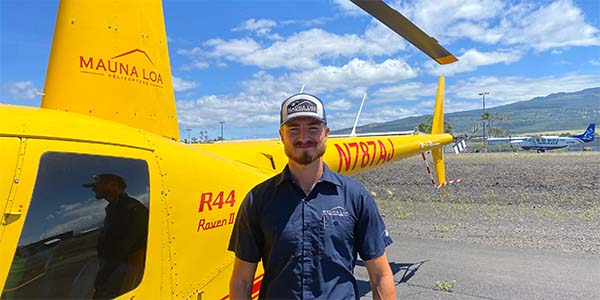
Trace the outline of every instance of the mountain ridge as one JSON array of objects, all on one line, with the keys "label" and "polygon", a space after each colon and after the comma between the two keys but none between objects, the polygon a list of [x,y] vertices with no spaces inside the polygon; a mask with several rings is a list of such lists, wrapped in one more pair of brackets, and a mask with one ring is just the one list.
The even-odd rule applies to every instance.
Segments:
[{"label": "mountain ridge", "polygon": [[[502,122],[498,127],[508,134],[518,134],[536,132],[560,131],[571,130],[575,132],[585,129],[589,123],[600,121],[600,87],[592,87],[576,92],[560,92],[500,106],[493,107],[485,110],[492,116],[496,114],[503,115],[508,114],[508,120]],[[357,127],[357,133],[413,130],[418,124],[426,122],[431,115],[410,117],[386,122],[368,124]],[[477,109],[444,114],[445,120],[452,125],[454,134],[471,134],[474,126],[481,123],[481,109]],[[332,131],[332,134],[350,134],[351,128]],[[476,134],[481,136],[481,130]]]}]

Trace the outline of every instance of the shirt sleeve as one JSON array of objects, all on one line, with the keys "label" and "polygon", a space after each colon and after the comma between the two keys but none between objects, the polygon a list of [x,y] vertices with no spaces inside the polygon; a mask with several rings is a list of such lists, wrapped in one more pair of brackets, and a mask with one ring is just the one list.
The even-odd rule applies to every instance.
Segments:
[{"label": "shirt sleeve", "polygon": [[378,211],[377,207],[374,200],[364,188],[360,193],[360,200],[361,206],[359,210],[359,217],[355,234],[355,240],[358,252],[363,260],[368,260],[376,258],[383,255],[386,247],[393,243],[393,242],[386,228],[382,218]]},{"label": "shirt sleeve", "polygon": [[255,210],[252,192],[251,190],[246,196],[241,205],[238,211],[229,243],[228,250],[234,252],[237,258],[249,262],[255,263],[259,262],[261,258],[262,240],[257,216]]}]

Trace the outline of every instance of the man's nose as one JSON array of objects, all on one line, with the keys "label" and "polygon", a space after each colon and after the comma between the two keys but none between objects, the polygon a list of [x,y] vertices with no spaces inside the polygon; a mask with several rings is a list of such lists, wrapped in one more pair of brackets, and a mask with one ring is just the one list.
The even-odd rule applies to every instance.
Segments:
[{"label": "man's nose", "polygon": [[300,128],[299,134],[299,138],[301,141],[305,141],[309,136],[308,128]]}]

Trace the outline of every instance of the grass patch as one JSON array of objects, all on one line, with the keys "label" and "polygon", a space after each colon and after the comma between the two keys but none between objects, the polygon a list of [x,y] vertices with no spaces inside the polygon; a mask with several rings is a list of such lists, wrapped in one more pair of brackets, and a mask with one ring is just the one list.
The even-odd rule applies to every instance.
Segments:
[{"label": "grass patch", "polygon": [[450,227],[444,225],[438,224],[433,224],[434,231],[435,230],[443,233],[448,232],[450,231]]},{"label": "grass patch", "polygon": [[435,290],[447,292],[453,292],[454,287],[456,282],[454,279],[452,282],[448,281],[437,281],[435,286]]},{"label": "grass patch", "polygon": [[414,214],[410,209],[414,210],[414,206],[412,201],[404,202],[396,200],[384,199],[380,199],[376,198],[375,201],[382,215],[387,216],[393,217],[394,219],[401,220],[407,219],[411,218]]},{"label": "grass patch", "polygon": [[410,218],[413,214],[404,208],[402,207],[394,207],[390,210],[392,211],[392,216],[397,219],[401,220]]}]

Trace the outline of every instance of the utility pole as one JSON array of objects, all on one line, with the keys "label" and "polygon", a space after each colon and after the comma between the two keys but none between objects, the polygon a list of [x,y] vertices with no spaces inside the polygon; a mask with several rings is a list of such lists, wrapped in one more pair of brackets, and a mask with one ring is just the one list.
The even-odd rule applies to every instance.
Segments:
[{"label": "utility pole", "polygon": [[191,143],[190,137],[190,133],[192,130],[193,129],[189,128],[185,130],[188,132],[188,136],[187,141],[188,144]]},{"label": "utility pole", "polygon": [[482,116],[481,116],[483,124],[483,133],[482,150],[483,152],[487,152],[486,149],[486,131],[485,112],[485,95],[489,95],[489,92],[485,91],[487,92],[481,92],[477,94],[481,96],[482,96],[483,103]]},{"label": "utility pole", "polygon": [[220,122],[221,130],[221,141],[225,140],[224,139],[223,126],[223,124],[226,122],[224,121],[220,121],[219,124]]}]

